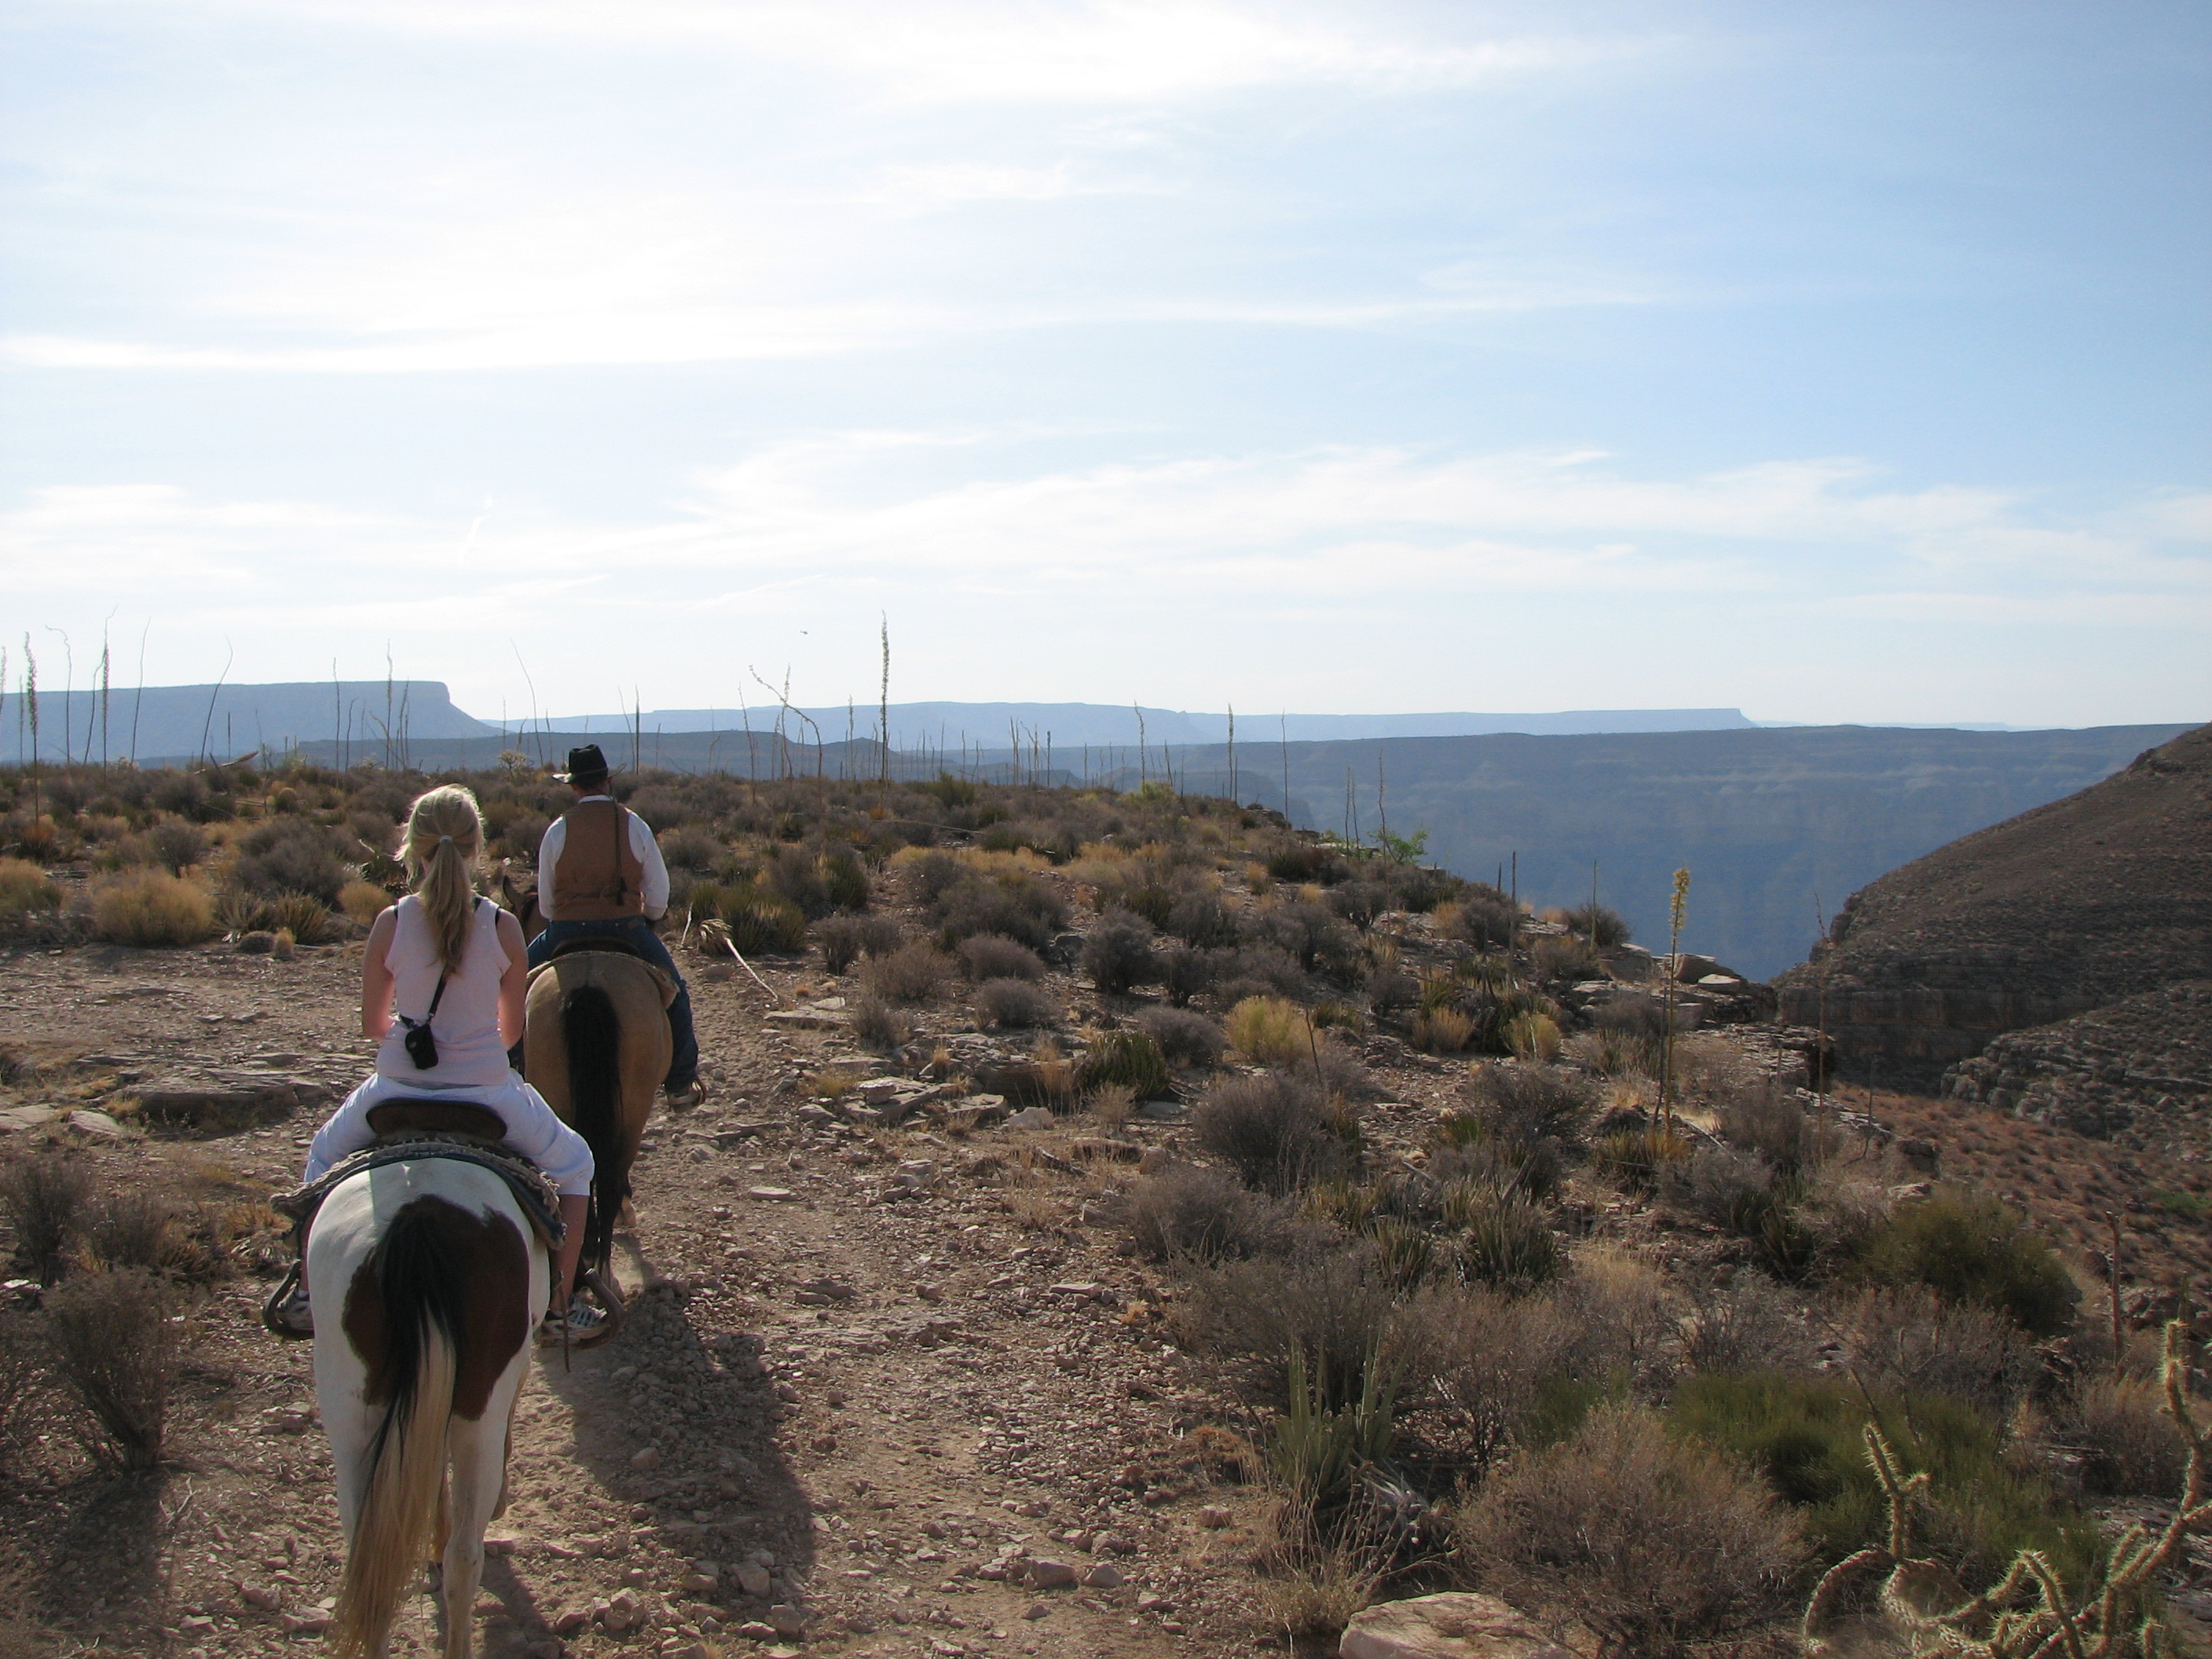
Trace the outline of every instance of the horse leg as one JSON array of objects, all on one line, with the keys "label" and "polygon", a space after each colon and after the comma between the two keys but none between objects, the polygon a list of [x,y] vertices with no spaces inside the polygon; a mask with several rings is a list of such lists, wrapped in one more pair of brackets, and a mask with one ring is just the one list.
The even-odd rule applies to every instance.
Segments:
[{"label": "horse leg", "polygon": [[[483,1577],[484,1531],[501,1505],[506,1480],[507,1422],[516,1389],[506,1377],[483,1417],[473,1421],[456,1416],[450,1420],[448,1442],[453,1495],[452,1527],[443,1551],[443,1589],[447,1621],[444,1659],[470,1659],[472,1650],[474,1607]],[[521,1367],[511,1367],[512,1383],[519,1383]]]}]

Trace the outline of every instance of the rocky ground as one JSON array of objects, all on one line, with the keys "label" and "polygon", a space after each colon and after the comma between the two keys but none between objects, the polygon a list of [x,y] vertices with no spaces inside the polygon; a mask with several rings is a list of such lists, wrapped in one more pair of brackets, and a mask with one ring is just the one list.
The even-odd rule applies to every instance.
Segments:
[{"label": "rocky ground", "polygon": [[[689,957],[711,1098],[695,1112],[657,1120],[638,1174],[638,1228],[620,1263],[634,1317],[617,1340],[592,1352],[539,1354],[515,1425],[514,1506],[497,1526],[478,1620],[492,1654],[1212,1655],[1283,1649],[1252,1565],[1267,1506],[1216,1455],[1243,1411],[1218,1376],[1164,1340],[1165,1285],[1121,1249],[1116,1189],[1182,1144],[1174,1115],[1026,1125],[987,1097],[937,1098],[928,1075],[867,1086],[885,1068],[842,1030],[843,984],[799,961],[760,964],[768,986],[699,954]],[[93,1467],[53,1411],[9,1476],[0,1550],[40,1632],[27,1650],[213,1656],[311,1650],[341,1561],[328,1460],[314,1418],[309,1349],[263,1334],[255,1311],[282,1255],[264,1201],[294,1183],[307,1135],[368,1060],[356,1030],[358,946],[304,950],[289,962],[220,946],[163,952],[93,946],[0,959],[1,1151],[58,1139],[96,1163],[102,1182],[155,1184],[229,1213],[243,1268],[199,1304],[165,1469],[119,1480]],[[2166,1203],[2169,1164],[2004,1115],[1886,1095],[1873,1115],[1910,1143],[1926,1138],[1942,1176],[2014,1194],[2087,1251],[2108,1208],[2128,1218],[2131,1284],[2198,1283],[2209,1259],[2203,1219]],[[1389,1098],[1367,1109],[1369,1146],[1381,1157],[1414,1145],[1452,1096],[1465,1067],[1374,1038],[1364,1052]],[[1673,1259],[1726,1246],[1595,1194],[1573,1214],[1587,1233]],[[963,1072],[1019,1047],[939,1014],[936,1037]],[[400,1652],[434,1647],[435,1605],[418,1594],[402,1620]],[[1054,975],[1078,1020],[1098,1011],[1086,987]],[[1741,1035],[1786,1064],[1769,1032]]]},{"label": "rocky ground", "polygon": [[[1224,1653],[1271,1642],[1244,1566],[1259,1504],[1189,1452],[1190,1430],[1236,1413],[1152,1328],[1159,1287],[1124,1254],[1103,1212],[1140,1158],[1176,1140],[1172,1121],[1011,1129],[920,1104],[895,1128],[871,1127],[857,1092],[830,1110],[808,1098],[825,1066],[878,1071],[836,1029],[836,986],[796,967],[763,965],[783,1011],[744,975],[694,973],[709,1102],[653,1129],[638,1171],[638,1229],[620,1267],[635,1316],[617,1340],[592,1352],[539,1354],[516,1425],[514,1507],[498,1526],[480,1616],[489,1650],[594,1655],[754,1649],[886,1655]],[[100,1476],[56,1424],[30,1448],[5,1533],[38,1614],[73,1650],[211,1656],[283,1650],[319,1626],[341,1559],[326,1453],[315,1425],[309,1348],[266,1336],[255,1319],[266,1280],[246,1273],[220,1285],[199,1312],[167,1469],[140,1481]],[[81,1146],[104,1182],[161,1184],[191,1200],[250,1208],[293,1184],[308,1133],[368,1058],[355,1026],[358,947],[332,947],[284,962],[213,946],[200,951],[15,952],[0,975],[0,1031],[12,1075],[0,1112],[16,1148],[50,1136]],[[418,1596],[404,1620],[401,1651],[432,1643],[434,1604]],[[222,1104],[272,1121],[198,1131],[179,1121]],[[1407,1087],[1443,1093],[1441,1066]],[[267,1235],[258,1253],[264,1275],[282,1254]]]}]

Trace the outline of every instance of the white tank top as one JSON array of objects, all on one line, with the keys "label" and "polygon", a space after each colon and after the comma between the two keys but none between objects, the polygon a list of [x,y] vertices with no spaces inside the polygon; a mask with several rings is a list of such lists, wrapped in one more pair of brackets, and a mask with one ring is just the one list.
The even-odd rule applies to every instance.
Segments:
[{"label": "white tank top", "polygon": [[[498,938],[499,906],[479,897],[477,902],[465,951],[459,969],[447,979],[431,1024],[440,1060],[434,1070],[416,1069],[404,1046],[408,1028],[396,1020],[379,1046],[376,1070],[389,1079],[435,1089],[505,1083],[510,1069],[498,1030],[498,988],[510,961]],[[394,978],[394,1011],[420,1024],[436,994],[441,970],[428,919],[417,898],[410,894],[399,901],[386,961]]]}]

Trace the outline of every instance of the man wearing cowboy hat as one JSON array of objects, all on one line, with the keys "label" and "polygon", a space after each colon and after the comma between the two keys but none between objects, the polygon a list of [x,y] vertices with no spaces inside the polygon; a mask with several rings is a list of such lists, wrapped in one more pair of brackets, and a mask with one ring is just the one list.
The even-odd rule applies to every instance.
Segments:
[{"label": "man wearing cowboy hat", "polygon": [[555,775],[569,785],[576,798],[574,806],[547,829],[538,854],[538,898],[548,925],[528,946],[529,965],[540,966],[562,942],[582,936],[613,936],[633,946],[643,958],[669,975],[678,991],[667,1009],[674,1050],[663,1091],[670,1106],[694,1106],[704,1095],[697,1079],[698,1054],[689,994],[672,957],[652,925],[666,909],[671,884],[664,860],[650,827],[608,793],[610,767],[597,744],[570,750],[566,771]]}]

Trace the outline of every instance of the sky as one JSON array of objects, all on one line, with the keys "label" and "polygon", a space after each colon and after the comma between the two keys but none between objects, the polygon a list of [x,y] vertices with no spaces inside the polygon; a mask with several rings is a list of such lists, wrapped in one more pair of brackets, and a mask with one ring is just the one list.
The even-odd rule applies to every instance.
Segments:
[{"label": "sky", "polygon": [[121,683],[373,678],[441,678],[478,715],[732,703],[757,675],[811,703],[874,700],[887,628],[894,699],[1045,700],[1318,712],[1737,706],[1761,720],[2091,724],[2212,719],[2212,11],[2195,3],[1356,4],[799,0],[14,0],[0,15],[0,641],[16,682],[27,635],[44,685],[87,681],[106,634]]}]

